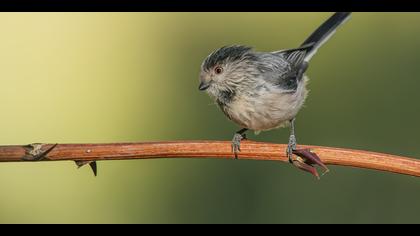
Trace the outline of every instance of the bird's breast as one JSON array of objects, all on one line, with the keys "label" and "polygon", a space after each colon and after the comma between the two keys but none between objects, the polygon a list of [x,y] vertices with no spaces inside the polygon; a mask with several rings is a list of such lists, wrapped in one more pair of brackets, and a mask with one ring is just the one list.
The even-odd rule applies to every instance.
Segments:
[{"label": "bird's breast", "polygon": [[219,105],[227,117],[242,127],[257,131],[268,130],[280,127],[288,123],[291,119],[295,117],[302,106],[307,95],[307,91],[303,84],[302,86],[295,91],[286,93],[284,91],[274,90],[266,91],[258,94],[252,93],[246,93],[236,94],[235,98],[229,103],[222,106]]}]

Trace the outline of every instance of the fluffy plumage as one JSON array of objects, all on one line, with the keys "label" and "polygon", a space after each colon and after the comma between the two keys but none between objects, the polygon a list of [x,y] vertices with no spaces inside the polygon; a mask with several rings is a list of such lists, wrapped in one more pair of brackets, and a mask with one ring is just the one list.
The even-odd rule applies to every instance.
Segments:
[{"label": "fluffy plumage", "polygon": [[204,61],[201,67],[200,80],[200,89],[205,90],[216,102],[227,117],[242,127],[256,131],[267,130],[283,126],[295,117],[303,105],[308,93],[306,86],[308,78],[303,74],[307,68],[309,60],[319,47],[334,33],[336,28],[348,18],[351,13],[336,13],[316,30],[299,48],[272,52],[255,52],[251,47],[236,45],[223,47],[211,53]]},{"label": "fluffy plumage", "polygon": [[[230,46],[221,48],[210,55],[204,62],[202,66],[202,77],[211,76],[216,77],[210,86],[207,91],[215,100],[227,117],[244,128],[252,129],[256,131],[267,130],[281,126],[294,117],[302,106],[306,97],[307,91],[305,86],[307,79],[297,80],[297,70],[295,65],[286,59],[288,54],[274,53],[265,53],[255,52],[246,47],[240,46]],[[217,66],[223,67],[223,74],[219,78],[212,69]],[[232,51],[239,52],[234,57],[224,56],[226,51]]]}]

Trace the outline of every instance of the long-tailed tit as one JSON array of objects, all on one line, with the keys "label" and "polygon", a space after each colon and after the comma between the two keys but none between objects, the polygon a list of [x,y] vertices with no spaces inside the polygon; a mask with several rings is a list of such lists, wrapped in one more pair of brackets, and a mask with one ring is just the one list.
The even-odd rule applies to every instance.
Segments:
[{"label": "long-tailed tit", "polygon": [[[271,52],[257,52],[246,46],[226,46],[212,52],[203,62],[201,68],[199,89],[207,92],[215,101],[227,117],[243,128],[235,133],[232,142],[232,149],[236,157],[240,149],[240,141],[245,138],[245,132],[249,129],[259,132],[273,129],[289,125],[291,132],[286,152],[290,162],[299,168],[318,176],[314,165],[317,164],[328,170],[316,154],[309,151],[296,148],[295,125],[295,118],[304,103],[307,96],[306,86],[308,79],[304,73],[307,69],[309,61],[319,48],[324,43],[335,33],[336,29],[350,17],[350,13],[339,12],[330,17],[297,48]],[[293,154],[299,156],[294,159]]]}]

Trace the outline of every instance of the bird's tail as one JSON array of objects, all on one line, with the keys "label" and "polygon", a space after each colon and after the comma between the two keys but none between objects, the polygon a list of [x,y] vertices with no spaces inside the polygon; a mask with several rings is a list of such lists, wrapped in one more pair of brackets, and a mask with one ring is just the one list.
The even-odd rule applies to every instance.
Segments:
[{"label": "bird's tail", "polygon": [[309,61],[316,52],[335,32],[337,28],[350,18],[351,12],[338,12],[333,15],[327,20],[319,27],[302,43],[301,47],[308,46],[311,48],[305,56],[304,60]]}]

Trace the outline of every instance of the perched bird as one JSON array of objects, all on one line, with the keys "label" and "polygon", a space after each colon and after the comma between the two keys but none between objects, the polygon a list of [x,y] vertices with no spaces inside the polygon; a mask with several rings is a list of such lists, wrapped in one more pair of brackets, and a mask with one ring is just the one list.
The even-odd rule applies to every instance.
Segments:
[{"label": "perched bird", "polygon": [[[300,150],[296,148],[295,124],[295,118],[304,103],[307,96],[307,90],[306,86],[308,79],[304,73],[308,67],[308,62],[321,46],[335,33],[336,29],[348,19],[351,13],[339,12],[334,14],[315,31],[297,48],[271,52],[256,52],[250,47],[238,45],[230,46],[225,46],[212,52],[203,62],[201,66],[199,90],[206,91],[215,101],[226,116],[242,128],[234,134],[232,142],[232,150],[236,158],[240,148],[240,141],[246,138],[245,132],[250,129],[256,132],[269,130],[290,125],[290,136],[286,152],[290,162],[299,168],[318,176],[314,165],[317,164],[328,170],[316,154],[306,150]],[[293,159],[293,154],[299,156]]]}]

